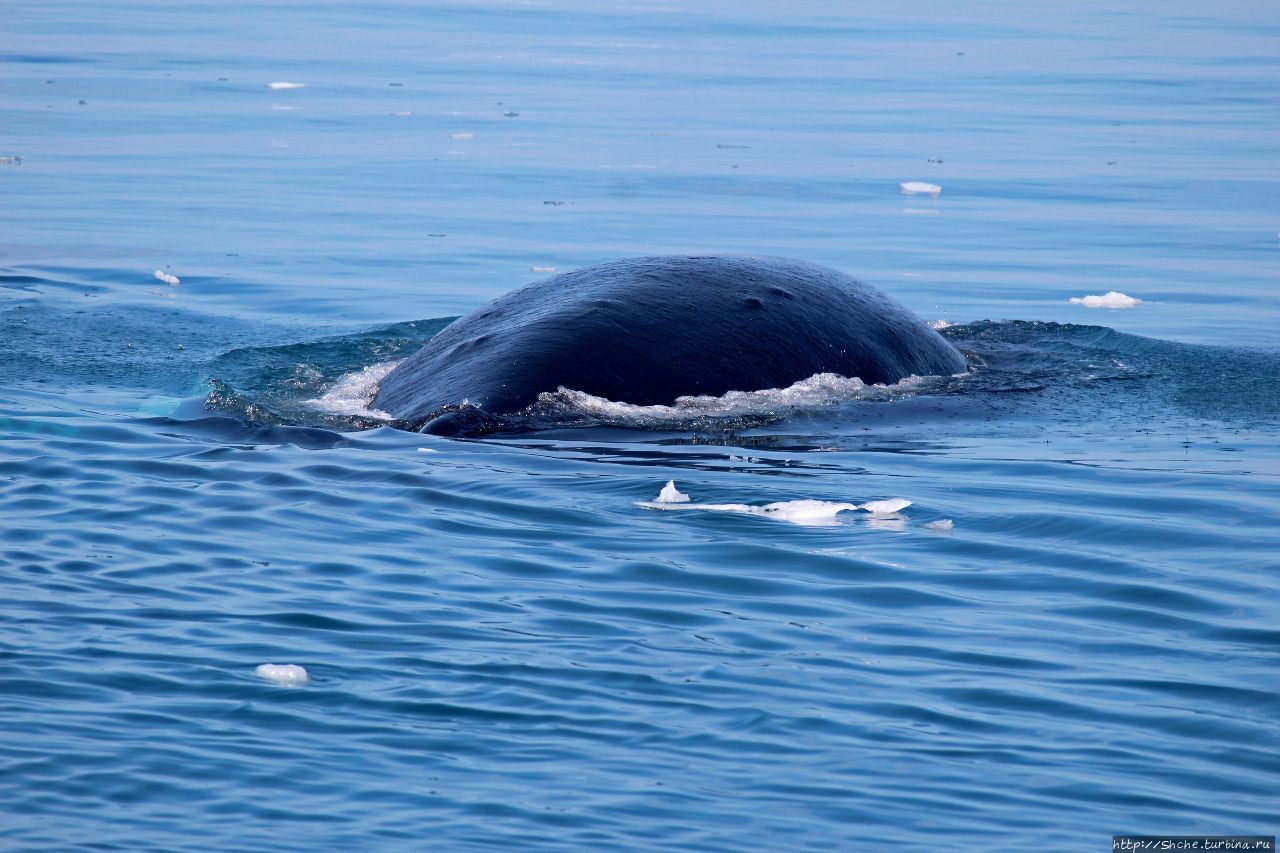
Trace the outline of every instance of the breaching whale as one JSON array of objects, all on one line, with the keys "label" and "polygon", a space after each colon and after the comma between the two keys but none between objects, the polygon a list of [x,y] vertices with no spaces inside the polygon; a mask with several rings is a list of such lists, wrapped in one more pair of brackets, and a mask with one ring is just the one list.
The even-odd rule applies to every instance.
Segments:
[{"label": "breaching whale", "polygon": [[678,397],[787,387],[818,373],[833,373],[870,383],[892,383],[911,375],[949,375],[966,370],[965,360],[955,348],[901,304],[874,287],[838,271],[811,263],[765,256],[662,256],[619,260],[550,277],[507,294],[455,320],[383,379],[372,406],[391,415],[402,427],[440,434],[475,434],[502,427],[502,418],[525,411],[543,393],[568,388],[616,401],[640,405],[670,405]]}]

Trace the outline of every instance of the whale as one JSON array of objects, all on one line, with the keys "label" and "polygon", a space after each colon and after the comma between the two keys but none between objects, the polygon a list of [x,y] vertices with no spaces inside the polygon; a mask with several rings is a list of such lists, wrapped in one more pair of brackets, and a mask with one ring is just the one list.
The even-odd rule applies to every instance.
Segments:
[{"label": "whale", "polygon": [[849,274],[813,263],[770,256],[738,255],[681,255],[622,259],[555,275],[514,290],[456,319],[382,378],[371,406],[391,416],[400,428],[443,435],[480,435],[510,427],[544,395],[566,388],[633,405],[671,405],[678,397],[785,388],[817,374],[831,373],[872,383],[893,383],[912,375],[950,375],[966,371],[965,358],[946,340],[897,300]]}]

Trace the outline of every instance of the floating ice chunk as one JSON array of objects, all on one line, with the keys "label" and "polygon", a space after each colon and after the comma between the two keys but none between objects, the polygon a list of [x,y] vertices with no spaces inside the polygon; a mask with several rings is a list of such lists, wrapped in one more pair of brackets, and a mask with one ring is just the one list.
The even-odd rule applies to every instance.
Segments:
[{"label": "floating ice chunk", "polygon": [[537,273],[552,273],[556,272],[557,268],[556,266],[531,266],[529,271]]},{"label": "floating ice chunk", "polygon": [[908,195],[927,194],[937,197],[942,191],[942,186],[927,182],[913,181],[905,182],[899,184],[902,193]]},{"label": "floating ice chunk", "polygon": [[300,686],[308,682],[309,676],[306,670],[301,666],[293,664],[285,664],[281,665],[269,663],[265,663],[256,667],[255,671],[258,676],[264,679],[286,687],[295,687]]},{"label": "floating ice chunk", "polygon": [[942,531],[949,531],[953,529],[954,524],[952,519],[943,519],[930,522],[925,525],[927,528]]},{"label": "floating ice chunk", "polygon": [[282,90],[297,89],[306,87],[305,83],[287,82],[284,81],[280,82],[272,82],[268,84],[268,88],[272,90]]},{"label": "floating ice chunk", "polygon": [[422,453],[439,453],[440,451],[432,448],[422,447],[417,448],[417,452]]},{"label": "floating ice chunk", "polygon": [[468,132],[451,133],[451,138],[457,140],[470,140],[475,138],[475,134]]},{"label": "floating ice chunk", "polygon": [[911,505],[911,501],[900,498],[892,498],[884,500],[872,501],[860,505],[858,508],[876,514],[888,514],[895,513]]},{"label": "floating ice chunk", "polygon": [[685,503],[690,501],[689,495],[684,493],[679,492],[673,480],[669,480],[656,498],[654,502],[665,503]]},{"label": "floating ice chunk", "polygon": [[370,407],[377,393],[380,382],[398,365],[400,361],[390,361],[373,365],[345,376],[319,399],[308,400],[305,404],[332,414],[372,418],[380,420],[394,420],[390,414]]},{"label": "floating ice chunk", "polygon": [[153,273],[155,278],[171,286],[179,286],[180,280],[178,277],[160,270],[157,270]]},{"label": "floating ice chunk", "polygon": [[805,499],[779,502],[762,505],[732,504],[699,504],[690,502],[689,495],[679,492],[673,481],[669,481],[655,500],[637,502],[636,506],[647,509],[670,510],[694,510],[735,513],[762,516],[807,526],[830,526],[838,523],[835,518],[838,512],[864,510],[879,518],[891,515],[911,505],[911,501],[899,498],[894,498],[862,504]]},{"label": "floating ice chunk", "polygon": [[1103,295],[1087,295],[1083,297],[1070,297],[1069,302],[1073,304],[1080,304],[1087,308],[1127,309],[1142,303],[1141,299],[1135,298],[1116,291],[1110,291]]}]

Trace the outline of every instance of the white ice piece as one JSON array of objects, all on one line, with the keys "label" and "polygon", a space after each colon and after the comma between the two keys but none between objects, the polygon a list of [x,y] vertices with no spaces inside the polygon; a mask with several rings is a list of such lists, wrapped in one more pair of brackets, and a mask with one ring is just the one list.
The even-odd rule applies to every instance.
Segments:
[{"label": "white ice piece", "polygon": [[670,510],[696,510],[745,514],[763,516],[807,526],[829,526],[837,524],[835,517],[839,512],[862,510],[878,517],[891,515],[911,505],[911,501],[900,498],[893,498],[860,504],[806,499],[778,502],[762,505],[732,504],[699,504],[690,502],[689,495],[679,492],[673,480],[668,482],[654,501],[637,501],[636,506],[647,509]]},{"label": "white ice piece", "polygon": [[268,84],[268,88],[272,90],[283,90],[305,88],[307,84],[292,82],[282,81],[280,82],[272,82]]},{"label": "white ice piece", "polygon": [[1080,304],[1087,308],[1127,309],[1142,303],[1142,300],[1116,291],[1110,291],[1103,295],[1088,295],[1081,297],[1070,297],[1069,302],[1073,304]]},{"label": "white ice piece", "polygon": [[859,505],[857,508],[876,514],[888,514],[895,513],[911,505],[911,501],[900,498],[892,498],[882,500],[872,501]]},{"label": "white ice piece", "polygon": [[180,281],[178,277],[160,270],[157,270],[153,273],[155,278],[171,286],[175,286],[179,285]]},{"label": "white ice piece", "polygon": [[942,192],[942,186],[928,182],[912,181],[904,182],[899,185],[902,193],[907,195],[926,194],[936,197]]},{"label": "white ice piece", "polygon": [[308,673],[302,666],[294,664],[280,664],[264,663],[255,668],[255,674],[264,679],[286,687],[296,687],[305,684],[309,679]]},{"label": "white ice piece", "polygon": [[673,480],[669,480],[656,498],[654,502],[663,503],[686,503],[690,501],[689,494],[681,493],[677,488]]}]

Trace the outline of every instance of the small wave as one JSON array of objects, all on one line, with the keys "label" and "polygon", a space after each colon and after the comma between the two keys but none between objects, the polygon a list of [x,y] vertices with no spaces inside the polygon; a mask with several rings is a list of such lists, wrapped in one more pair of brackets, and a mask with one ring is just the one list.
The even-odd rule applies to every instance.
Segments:
[{"label": "small wave", "polygon": [[527,414],[537,417],[584,417],[608,423],[634,427],[669,427],[708,420],[771,419],[802,410],[821,408],[852,401],[889,401],[919,394],[944,377],[909,376],[892,385],[878,384],[868,385],[861,380],[832,373],[819,373],[785,388],[776,388],[753,391],[732,391],[720,396],[699,395],[678,397],[672,405],[638,405],[613,401],[584,392],[562,387],[556,391],[542,393]]},{"label": "small wave", "polygon": [[375,364],[344,376],[320,398],[304,401],[304,404],[329,414],[368,418],[389,421],[394,418],[388,413],[372,408],[380,383],[401,361],[394,360]]}]

